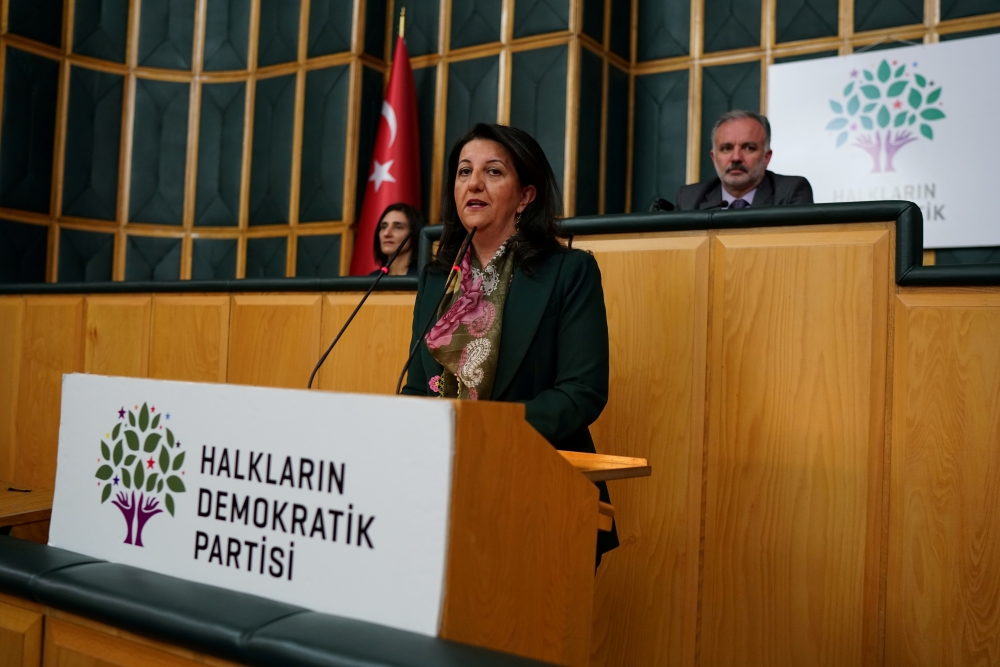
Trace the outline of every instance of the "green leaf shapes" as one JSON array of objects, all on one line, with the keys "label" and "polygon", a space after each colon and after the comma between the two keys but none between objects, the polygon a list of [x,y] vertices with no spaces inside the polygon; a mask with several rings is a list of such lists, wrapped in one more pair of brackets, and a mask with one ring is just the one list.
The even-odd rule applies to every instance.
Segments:
[{"label": "green leaf shapes", "polygon": [[846,118],[841,117],[830,121],[826,127],[827,130],[838,130],[843,128],[847,125],[848,121]]},{"label": "green leaf shapes", "polygon": [[931,140],[934,138],[933,133],[933,129],[928,125],[923,122],[920,126],[920,131],[922,135]]},{"label": "green leaf shapes", "polygon": [[916,119],[916,115],[915,114],[911,114],[908,120],[908,125],[913,125]]},{"label": "green leaf shapes", "polygon": [[137,435],[134,431],[128,430],[125,433],[126,442],[130,450],[135,451],[139,451],[139,439]]},{"label": "green leaf shapes", "polygon": [[177,475],[172,475],[168,477],[166,482],[169,489],[175,492],[180,493],[185,491],[185,487],[182,481]]},{"label": "green leaf shapes", "polygon": [[872,81],[875,79],[874,78],[871,72],[867,70],[863,71],[864,78],[868,81]]},{"label": "green leaf shapes", "polygon": [[166,434],[167,442],[170,447],[173,447],[175,443],[174,436],[171,430],[166,428]]},{"label": "green leaf shapes", "polygon": [[873,85],[866,85],[861,87],[861,91],[868,99],[873,100],[879,99],[881,96],[881,91],[877,86]]},{"label": "green leaf shapes", "polygon": [[869,130],[873,129],[874,126],[872,121],[869,117],[865,116],[861,116],[860,119],[862,125],[865,129]]},{"label": "green leaf shapes", "polygon": [[112,488],[110,484],[104,486],[102,493],[101,502],[102,504],[107,501],[111,494]]},{"label": "green leaf shapes", "polygon": [[117,423],[119,424],[116,424],[112,432],[112,440],[114,440],[118,439],[121,427],[121,423]]},{"label": "green leaf shapes", "polygon": [[110,479],[113,473],[113,468],[109,465],[102,465],[97,471],[95,475],[98,479],[105,480]]},{"label": "green leaf shapes", "polygon": [[153,419],[151,425],[151,429],[156,429],[159,424],[161,416],[162,415],[156,415]]},{"label": "green leaf shapes", "polygon": [[939,99],[942,89],[939,87],[928,94],[926,101],[928,105],[933,104]]},{"label": "green leaf shapes", "polygon": [[163,479],[160,479],[157,485],[157,493],[161,493],[163,491],[164,481]]},{"label": "green leaf shapes", "polygon": [[904,111],[897,114],[892,125],[897,128],[900,127],[905,123],[908,112]]},{"label": "green leaf shapes", "polygon": [[905,65],[906,64],[902,65],[898,68],[897,69],[894,74],[894,78],[898,78],[902,76],[905,70]]},{"label": "green leaf shapes", "polygon": [[172,468],[175,472],[179,470],[183,464],[185,456],[185,452],[181,452],[175,457]]},{"label": "green leaf shapes", "polygon": [[923,76],[919,74],[915,74],[915,76],[914,77],[918,85],[923,89],[926,85],[926,80]]},{"label": "green leaf shapes", "polygon": [[143,467],[144,462],[140,459],[136,464],[134,471],[134,475],[135,485],[137,489],[141,489],[145,479],[145,475]]},{"label": "green leaf shapes", "polygon": [[843,92],[843,96],[846,97],[852,92],[854,86],[854,82],[850,82],[844,89]]},{"label": "green leaf shapes", "polygon": [[836,147],[840,147],[847,141],[848,137],[848,132],[845,130],[838,135],[836,142]]},{"label": "green leaf shapes", "polygon": [[123,453],[123,448],[120,439],[115,445],[113,453],[113,462],[116,467],[120,464],[122,459]]},{"label": "green leaf shapes", "polygon": [[927,108],[920,113],[921,118],[925,120],[932,121],[941,119],[945,118],[945,114],[937,108]]},{"label": "green leaf shapes", "polygon": [[156,484],[159,473],[151,473],[147,479],[146,486],[146,492],[151,494]]},{"label": "green leaf shapes", "polygon": [[880,64],[878,70],[878,79],[883,83],[888,81],[891,75],[891,70],[889,65],[887,61],[883,60]]},{"label": "green leaf shapes", "polygon": [[174,517],[175,509],[174,502],[172,496],[168,493],[165,497],[165,504],[168,511]]},{"label": "green leaf shapes", "polygon": [[843,106],[839,103],[835,101],[831,100],[829,103],[831,108],[834,112],[838,114],[843,113]]},{"label": "green leaf shapes", "polygon": [[170,462],[169,454],[165,446],[161,448],[159,459],[159,466],[162,472],[166,473],[168,470]]},{"label": "green leaf shapes", "polygon": [[125,458],[124,463],[125,466],[131,466],[134,461],[135,461],[136,457],[135,455],[130,454]]},{"label": "green leaf shapes", "polygon": [[862,109],[863,113],[868,113],[875,109],[877,107],[878,103],[877,102],[873,102],[868,104]]},{"label": "green leaf shapes", "polygon": [[162,436],[158,433],[151,433],[146,439],[143,448],[144,451],[148,453],[154,452]]},{"label": "green leaf shapes", "polygon": [[127,489],[131,487],[131,475],[128,469],[123,468],[121,471],[122,483],[123,487]]},{"label": "green leaf shapes", "polygon": [[887,92],[887,97],[897,97],[904,91],[906,87],[908,82],[904,80],[905,81],[897,81],[892,84],[889,88]]},{"label": "green leaf shapes", "polygon": [[891,118],[890,113],[887,107],[884,104],[879,110],[877,116],[877,121],[880,128],[885,128],[889,125]]},{"label": "green leaf shapes", "polygon": [[849,101],[847,105],[847,110],[849,115],[854,116],[857,112],[860,106],[860,102],[858,96],[854,95]]},{"label": "green leaf shapes", "polygon": [[139,427],[141,431],[146,431],[149,424],[149,413],[148,408],[146,403],[144,403],[140,411],[139,418]]},{"label": "green leaf shapes", "polygon": [[911,88],[908,98],[908,102],[913,109],[918,109],[923,101],[923,97],[921,93],[915,89]]},{"label": "green leaf shapes", "polygon": [[136,421],[134,413],[131,411],[128,412],[129,418],[129,422],[132,427],[136,427]]},{"label": "green leaf shapes", "polygon": [[111,453],[109,448],[107,444],[103,441],[101,441],[101,453],[104,460],[111,460]]}]

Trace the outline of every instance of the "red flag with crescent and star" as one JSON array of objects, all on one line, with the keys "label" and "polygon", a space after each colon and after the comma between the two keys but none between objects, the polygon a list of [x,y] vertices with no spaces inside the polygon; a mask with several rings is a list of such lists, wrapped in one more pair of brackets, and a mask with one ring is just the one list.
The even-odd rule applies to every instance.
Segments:
[{"label": "red flag with crescent and star", "polygon": [[381,112],[381,117],[356,232],[350,271],[351,275],[367,275],[378,268],[373,255],[374,234],[381,214],[388,205],[401,202],[420,208],[420,172],[418,122],[415,87],[408,54],[403,37],[399,35],[387,89]]}]

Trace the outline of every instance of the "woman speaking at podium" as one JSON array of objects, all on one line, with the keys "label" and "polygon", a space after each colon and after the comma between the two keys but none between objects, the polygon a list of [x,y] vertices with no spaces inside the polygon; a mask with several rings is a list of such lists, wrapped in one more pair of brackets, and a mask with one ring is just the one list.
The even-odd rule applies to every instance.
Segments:
[{"label": "woman speaking at podium", "polygon": [[[457,141],[449,154],[446,191],[442,204],[443,231],[436,260],[420,276],[414,312],[412,349],[441,297],[449,271],[469,230],[476,228],[471,247],[465,255],[452,288],[433,317],[434,323],[414,357],[403,394],[525,403],[527,421],[557,449],[592,453],[596,451],[589,429],[607,404],[609,367],[608,327],[600,272],[594,257],[584,251],[568,249],[559,242],[556,217],[561,214],[561,195],[550,166],[539,144],[527,132],[507,126],[479,124]],[[619,545],[614,525],[611,532],[598,533],[598,556]],[[601,501],[610,502],[605,483],[599,483]]]}]

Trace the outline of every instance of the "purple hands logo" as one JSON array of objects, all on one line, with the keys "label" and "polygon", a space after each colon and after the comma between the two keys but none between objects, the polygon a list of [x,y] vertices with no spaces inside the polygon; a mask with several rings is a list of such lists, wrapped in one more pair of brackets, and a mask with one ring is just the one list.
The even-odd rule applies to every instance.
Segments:
[{"label": "purple hands logo", "polygon": [[[836,147],[840,148],[853,136],[852,146],[862,149],[873,159],[872,173],[894,172],[893,158],[902,147],[918,140],[922,136],[928,140],[935,139],[932,123],[945,117],[940,100],[942,89],[921,75],[907,71],[907,64],[883,59],[875,71],[854,69],[850,74],[851,80],[843,89],[840,100],[829,100],[830,107],[837,116],[826,125],[826,130],[836,133]],[[917,67],[918,63],[913,62],[912,67]]]},{"label": "purple hands logo", "polygon": [[170,493],[182,493],[186,491],[181,476],[185,455],[170,429],[161,424],[161,417],[168,422],[171,414],[156,414],[156,406],[149,407],[144,403],[141,408],[135,406],[136,412],[126,410],[123,406],[118,412],[118,422],[100,443],[101,456],[95,477],[100,481],[102,505],[115,493],[112,503],[120,510],[127,525],[127,532],[124,543],[142,547],[142,531],[152,517],[162,512],[159,495],[163,494],[163,504],[172,517],[175,511],[174,497]]}]

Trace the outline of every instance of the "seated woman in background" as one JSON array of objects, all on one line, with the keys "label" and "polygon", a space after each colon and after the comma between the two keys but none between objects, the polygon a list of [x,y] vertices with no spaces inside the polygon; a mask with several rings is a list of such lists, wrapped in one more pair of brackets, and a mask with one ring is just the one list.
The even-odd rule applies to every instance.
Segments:
[{"label": "seated woman in background", "polygon": [[[383,213],[376,228],[373,246],[375,259],[380,267],[384,267],[398,246],[412,229],[414,233],[396,258],[389,270],[388,275],[404,276],[402,275],[417,276],[416,250],[418,246],[420,231],[425,226],[421,213],[414,207],[405,203],[396,203],[388,206]],[[380,269],[369,274],[375,276]]]},{"label": "seated woman in background", "polygon": [[[562,198],[551,168],[538,142],[523,130],[499,125],[478,124],[451,149],[442,208],[443,232],[436,261],[421,274],[414,310],[412,348],[435,307],[467,231],[477,228],[471,247],[460,264],[460,279],[434,315],[435,322],[411,364],[403,394],[525,403],[527,421],[557,449],[593,453],[597,451],[588,428],[602,412],[608,400],[609,362],[608,328],[600,271],[593,255],[564,247],[557,238]],[[598,565],[602,553],[619,546],[615,528],[598,534]],[[610,502],[605,483],[598,483],[601,501]]]}]

